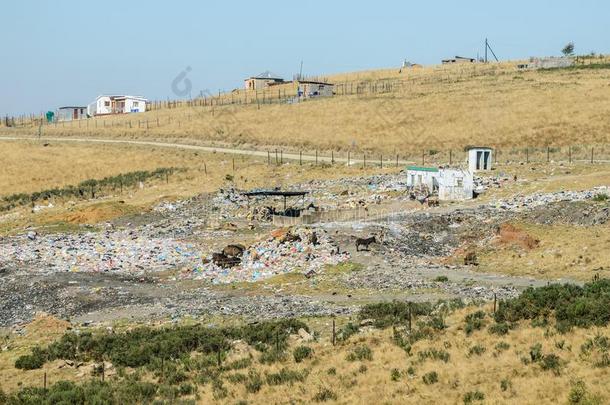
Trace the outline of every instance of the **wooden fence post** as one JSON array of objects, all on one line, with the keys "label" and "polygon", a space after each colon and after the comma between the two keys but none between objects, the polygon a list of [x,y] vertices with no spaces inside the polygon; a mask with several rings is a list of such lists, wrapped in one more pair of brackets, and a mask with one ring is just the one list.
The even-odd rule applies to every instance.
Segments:
[{"label": "wooden fence post", "polygon": [[315,154],[315,165],[319,164],[318,163],[318,152],[316,149]]},{"label": "wooden fence post", "polygon": [[383,169],[383,156],[381,153],[380,158],[380,168]]},{"label": "wooden fence post", "polygon": [[569,146],[569,163],[572,163],[572,148],[573,147]]},{"label": "wooden fence post", "polygon": [[494,297],[493,312],[495,315],[496,311],[497,299],[497,295],[498,294],[494,293]]},{"label": "wooden fence post", "polygon": [[363,168],[366,168],[366,152],[363,156]]},{"label": "wooden fence post", "polygon": [[302,151],[299,151],[299,165],[302,165]]},{"label": "wooden fence post", "polygon": [[422,166],[426,165],[425,164],[425,151],[422,151]]},{"label": "wooden fence post", "polygon": [[331,151],[331,165],[334,165],[334,151]]},{"label": "wooden fence post", "polygon": [[450,148],[449,153],[449,164],[452,165],[452,151]]},{"label": "wooden fence post", "polygon": [[591,164],[595,163],[594,162],[594,147],[592,147],[591,150]]},{"label": "wooden fence post", "polygon": [[270,153],[268,150],[268,165],[270,165]]},{"label": "wooden fence post", "polygon": [[332,324],[332,345],[335,346],[336,344],[336,325],[335,320],[333,317]]}]

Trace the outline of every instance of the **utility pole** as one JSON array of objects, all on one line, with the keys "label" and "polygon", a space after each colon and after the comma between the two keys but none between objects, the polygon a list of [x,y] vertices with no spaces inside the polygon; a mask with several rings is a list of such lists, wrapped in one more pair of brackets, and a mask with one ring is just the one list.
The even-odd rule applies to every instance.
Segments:
[{"label": "utility pole", "polygon": [[485,42],[485,63],[488,63],[488,40],[486,37]]}]

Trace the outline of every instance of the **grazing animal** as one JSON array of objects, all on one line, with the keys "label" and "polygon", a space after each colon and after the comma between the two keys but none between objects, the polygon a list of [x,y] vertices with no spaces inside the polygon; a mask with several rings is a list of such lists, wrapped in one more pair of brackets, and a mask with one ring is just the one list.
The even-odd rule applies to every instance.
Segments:
[{"label": "grazing animal", "polygon": [[237,258],[228,257],[225,255],[221,253],[213,253],[212,258],[213,263],[220,267],[225,268],[230,268],[235,266],[239,264],[240,260]]},{"label": "grazing animal", "polygon": [[357,238],[356,241],[356,247],[357,251],[360,251],[360,246],[364,246],[367,250],[369,250],[369,246],[374,243],[377,243],[376,236],[371,236],[373,237],[365,238]]},{"label": "grazing animal", "polygon": [[234,244],[226,246],[223,250],[222,254],[228,257],[234,257],[232,258],[242,257],[245,247],[242,245]]}]

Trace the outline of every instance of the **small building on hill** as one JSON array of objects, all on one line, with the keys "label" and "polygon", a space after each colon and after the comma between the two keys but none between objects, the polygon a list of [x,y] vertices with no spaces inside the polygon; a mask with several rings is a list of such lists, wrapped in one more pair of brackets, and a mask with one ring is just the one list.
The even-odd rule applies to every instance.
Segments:
[{"label": "small building on hill", "polygon": [[88,106],[88,114],[91,116],[115,114],[133,113],[146,112],[146,104],[148,100],[140,96],[120,95],[101,95],[96,98],[96,100]]},{"label": "small building on hill", "polygon": [[268,71],[262,73],[257,76],[253,76],[248,78],[244,81],[246,90],[258,90],[266,88],[274,85],[281,84],[285,83],[285,80],[274,74]]},{"label": "small building on hill", "polygon": [[63,106],[58,109],[56,116],[57,121],[67,121],[78,120],[87,118],[87,106]]},{"label": "small building on hill", "polygon": [[442,64],[455,64],[472,63],[476,63],[476,59],[467,57],[455,56],[456,57],[442,60]]},{"label": "small building on hill", "polygon": [[298,81],[297,97],[302,98],[327,97],[332,97],[334,94],[334,84],[324,82],[310,81]]},{"label": "small building on hill", "polygon": [[407,169],[407,187],[413,190],[419,189],[430,194],[437,194],[440,200],[465,200],[473,198],[474,184],[474,177],[472,172],[468,169],[456,168],[437,168],[431,167],[409,166]]},{"label": "small building on hill", "polygon": [[468,153],[468,165],[469,169],[472,173],[479,171],[487,171],[492,169],[492,155],[493,151],[492,148],[486,147],[478,147],[474,146],[467,149]]},{"label": "small building on hill", "polygon": [[531,57],[528,63],[518,64],[516,68],[524,70],[533,69],[542,69],[565,68],[574,65],[574,59],[570,57]]}]

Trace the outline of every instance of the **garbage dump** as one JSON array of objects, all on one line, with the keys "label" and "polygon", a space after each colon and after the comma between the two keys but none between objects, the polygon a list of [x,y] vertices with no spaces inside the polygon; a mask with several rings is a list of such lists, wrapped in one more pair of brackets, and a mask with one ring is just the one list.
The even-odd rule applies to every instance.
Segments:
[{"label": "garbage dump", "polygon": [[321,229],[315,229],[299,228],[295,229],[281,228],[271,233],[267,239],[256,243],[244,250],[239,264],[228,268],[215,262],[213,255],[209,257],[190,273],[185,274],[185,277],[193,277],[197,279],[207,279],[213,283],[250,282],[261,280],[277,275],[298,271],[306,275],[311,276],[321,271],[325,265],[335,265],[347,261],[350,257],[348,253],[339,251],[338,247],[333,243],[327,232]]}]

